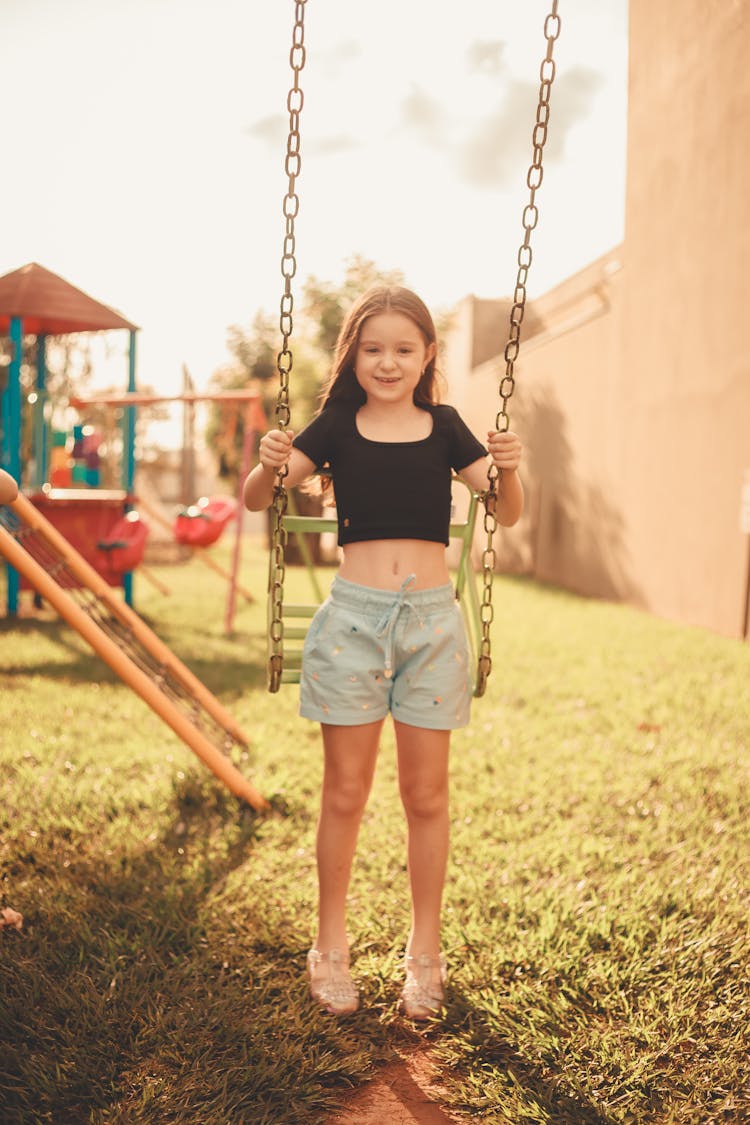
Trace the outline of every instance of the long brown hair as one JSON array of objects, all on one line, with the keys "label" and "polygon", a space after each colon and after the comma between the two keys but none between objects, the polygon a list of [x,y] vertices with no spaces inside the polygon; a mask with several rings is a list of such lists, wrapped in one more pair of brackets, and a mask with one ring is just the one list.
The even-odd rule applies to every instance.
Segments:
[{"label": "long brown hair", "polygon": [[[372,287],[359,297],[347,314],[338,335],[331,372],[322,390],[319,412],[323,410],[333,401],[346,401],[358,406],[364,404],[366,397],[356,378],[355,371],[356,353],[363,324],[370,317],[387,312],[401,313],[413,321],[423,336],[426,346],[433,345],[437,354],[436,330],[433,319],[426,305],[413,291],[401,286],[376,285]],[[428,362],[413,394],[415,404],[425,406],[437,403],[440,397],[435,354]]]},{"label": "long brown hair", "polygon": [[[433,319],[426,305],[413,291],[401,286],[376,285],[370,288],[357,299],[346,316],[338,335],[331,372],[321,392],[318,414],[334,402],[348,402],[357,407],[365,404],[366,394],[356,379],[355,368],[356,353],[363,324],[370,317],[386,312],[401,313],[413,321],[423,336],[426,346],[434,345],[434,354],[427,364],[413,394],[413,401],[421,407],[439,403],[439,380],[436,367],[437,339]],[[304,491],[323,496],[327,504],[335,503],[330,475],[324,467],[319,475],[303,486]]]}]

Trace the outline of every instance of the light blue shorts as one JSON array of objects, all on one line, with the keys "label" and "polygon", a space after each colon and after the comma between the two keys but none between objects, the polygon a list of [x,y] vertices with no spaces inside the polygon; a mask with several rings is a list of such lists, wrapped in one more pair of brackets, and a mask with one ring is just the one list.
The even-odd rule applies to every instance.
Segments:
[{"label": "light blue shorts", "polygon": [[472,692],[468,648],[462,615],[451,584],[409,592],[414,575],[408,577],[398,592],[362,586],[335,576],[329,596],[313,617],[304,644],[300,690],[300,715],[316,721],[334,725],[359,725],[383,719],[389,711],[404,724],[431,729],[455,729],[468,724]]}]

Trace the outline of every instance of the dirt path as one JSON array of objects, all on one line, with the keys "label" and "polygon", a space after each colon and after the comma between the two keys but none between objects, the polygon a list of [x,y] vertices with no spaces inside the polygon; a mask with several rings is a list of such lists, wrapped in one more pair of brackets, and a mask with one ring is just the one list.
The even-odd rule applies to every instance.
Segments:
[{"label": "dirt path", "polygon": [[441,1103],[443,1090],[439,1081],[439,1071],[431,1061],[426,1047],[414,1047],[399,1053],[401,1058],[385,1066],[370,1083],[356,1092],[344,1112],[328,1120],[327,1125],[462,1125],[470,1119],[442,1107]]}]

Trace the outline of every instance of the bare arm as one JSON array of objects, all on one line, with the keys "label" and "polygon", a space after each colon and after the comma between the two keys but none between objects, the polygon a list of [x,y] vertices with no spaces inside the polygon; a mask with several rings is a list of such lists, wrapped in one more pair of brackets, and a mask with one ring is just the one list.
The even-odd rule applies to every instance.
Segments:
[{"label": "bare arm", "polygon": [[285,464],[289,467],[284,481],[285,487],[292,488],[313,474],[316,467],[313,461],[300,451],[292,446],[293,434],[289,431],[271,430],[260,439],[259,464],[255,466],[246,479],[243,488],[243,498],[245,506],[252,511],[259,511],[271,506],[278,470]]},{"label": "bare arm", "polygon": [[[524,505],[524,494],[518,471],[522,453],[522,443],[516,434],[511,431],[502,432],[490,431],[488,435],[488,446],[491,460],[501,473],[496,511],[497,519],[502,526],[510,527],[516,523],[522,514]],[[459,474],[460,478],[476,491],[486,490],[487,482],[488,459],[480,458],[462,470]]]},{"label": "bare arm", "polygon": [[13,501],[18,495],[18,487],[14,478],[5,471],[0,469],[0,504],[7,504]]}]

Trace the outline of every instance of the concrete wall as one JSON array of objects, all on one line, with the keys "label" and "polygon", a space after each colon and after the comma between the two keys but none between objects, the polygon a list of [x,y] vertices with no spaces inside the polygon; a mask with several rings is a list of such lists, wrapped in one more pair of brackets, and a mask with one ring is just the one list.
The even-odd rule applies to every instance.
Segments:
[{"label": "concrete wall", "polygon": [[647,575],[648,604],[658,613],[736,634],[741,626],[748,542],[739,533],[738,513],[743,470],[750,465],[750,349],[748,345],[748,302],[750,163],[750,70],[747,65],[747,46],[750,41],[750,2],[683,0],[658,5],[632,0],[629,130],[622,379],[629,393],[634,423],[624,438],[623,460],[639,468],[625,483],[624,503],[630,515],[632,551]]},{"label": "concrete wall", "polygon": [[[742,635],[749,545],[739,526],[740,488],[750,461],[750,349],[747,344],[750,174],[750,74],[745,57],[750,35],[750,1],[665,0],[661,5],[631,0],[627,202],[625,243],[534,303],[535,322],[523,337],[512,423],[526,438],[528,509],[521,526],[502,536],[501,565],[584,593],[629,601],[662,616],[736,636]],[[446,353],[454,400],[481,437],[495,413],[502,360],[463,366],[460,355],[469,356],[473,321],[486,327],[469,297],[460,307]]]}]

